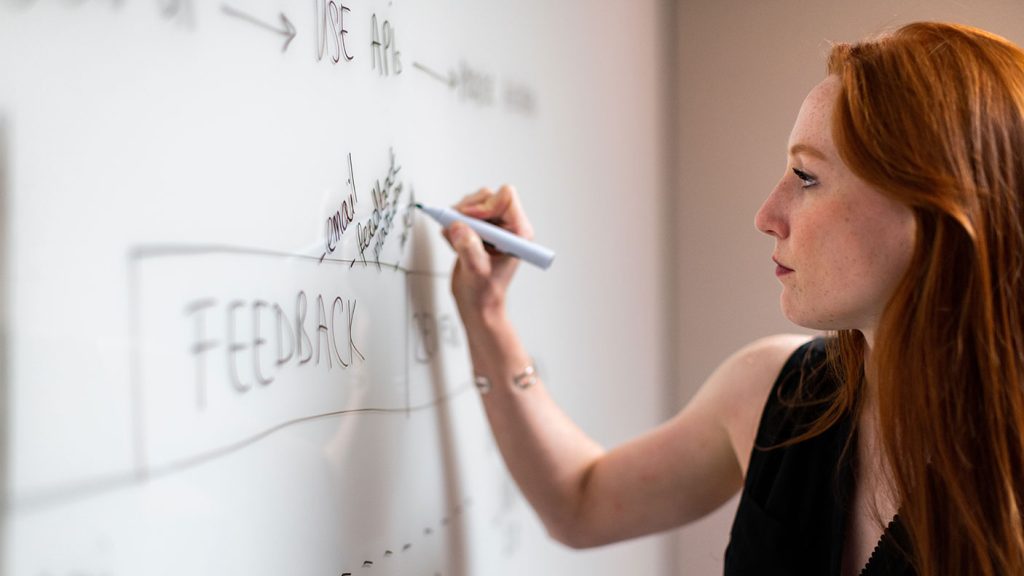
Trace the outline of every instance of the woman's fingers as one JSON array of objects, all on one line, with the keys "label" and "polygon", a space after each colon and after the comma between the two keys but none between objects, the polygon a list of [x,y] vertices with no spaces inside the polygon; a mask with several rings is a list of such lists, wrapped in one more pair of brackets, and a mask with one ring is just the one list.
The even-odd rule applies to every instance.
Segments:
[{"label": "woman's fingers", "polygon": [[476,206],[486,201],[490,197],[495,193],[488,188],[484,187],[473,193],[466,196],[455,205],[455,208],[461,211],[468,209],[472,210]]},{"label": "woman's fingers", "polygon": [[458,203],[455,208],[468,216],[491,222],[501,226],[520,236],[531,239],[533,235],[532,228],[521,206],[518,196],[514,187],[504,184],[496,193],[484,188],[475,193],[468,196]]},{"label": "woman's fingers", "polygon": [[445,234],[467,271],[476,276],[485,277],[491,275],[491,263],[490,256],[485,249],[482,241],[478,235],[463,222],[455,222],[447,229]]},{"label": "woman's fingers", "polygon": [[[505,293],[518,264],[518,259],[510,255],[499,253],[488,247],[471,227],[464,222],[454,222],[442,232],[458,256],[452,278],[452,290],[464,319],[500,309],[504,306]],[[515,189],[510,186],[502,186],[497,192],[484,188],[463,198],[454,208],[465,215],[494,223],[514,233],[528,238],[532,236],[532,229],[520,205]]]}]

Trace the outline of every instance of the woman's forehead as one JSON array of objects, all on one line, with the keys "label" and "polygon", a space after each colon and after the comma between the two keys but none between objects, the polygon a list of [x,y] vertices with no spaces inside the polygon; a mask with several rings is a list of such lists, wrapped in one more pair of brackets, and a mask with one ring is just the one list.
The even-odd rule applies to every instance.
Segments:
[{"label": "woman's forehead", "polygon": [[840,88],[840,80],[834,75],[828,77],[816,86],[809,92],[802,105],[791,133],[789,143],[790,150],[798,149],[807,146],[820,150],[827,156],[834,154],[835,148],[831,136],[832,113]]}]

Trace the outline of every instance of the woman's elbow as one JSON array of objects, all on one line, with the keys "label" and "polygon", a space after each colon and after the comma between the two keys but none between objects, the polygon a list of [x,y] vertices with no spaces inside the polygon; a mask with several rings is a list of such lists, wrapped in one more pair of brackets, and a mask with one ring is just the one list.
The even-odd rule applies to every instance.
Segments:
[{"label": "woman's elbow", "polygon": [[591,548],[600,545],[591,539],[581,536],[577,531],[571,530],[554,530],[550,528],[547,531],[550,537],[561,544],[573,549],[579,550]]},{"label": "woman's elbow", "polygon": [[556,541],[572,549],[580,550],[598,547],[614,542],[614,540],[602,538],[593,530],[589,530],[585,524],[577,520],[558,523],[546,522],[545,527],[549,536]]}]

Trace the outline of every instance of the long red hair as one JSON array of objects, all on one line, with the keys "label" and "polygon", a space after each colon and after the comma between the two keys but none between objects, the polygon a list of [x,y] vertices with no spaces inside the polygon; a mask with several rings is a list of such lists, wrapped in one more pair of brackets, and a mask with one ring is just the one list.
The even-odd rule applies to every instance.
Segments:
[{"label": "long red hair", "polygon": [[916,245],[908,271],[887,305],[866,367],[864,341],[859,332],[840,331],[830,344],[830,356],[845,381],[809,436],[828,428],[844,414],[859,415],[861,382],[867,369],[877,382],[880,435],[902,519],[910,537],[913,561],[920,574],[1004,576],[1024,573],[1024,208],[1024,51],[1006,40],[977,28],[939,23],[915,23],[868,42],[834,45],[828,60],[828,72],[840,78],[842,86],[832,121],[835,143],[845,163],[858,176],[914,211],[917,223]]}]

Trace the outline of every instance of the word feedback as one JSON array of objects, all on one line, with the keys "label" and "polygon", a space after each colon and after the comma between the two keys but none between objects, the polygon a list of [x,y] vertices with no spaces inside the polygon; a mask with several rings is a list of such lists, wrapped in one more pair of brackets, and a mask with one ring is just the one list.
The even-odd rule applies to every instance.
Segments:
[{"label": "word feedback", "polygon": [[[299,291],[294,301],[293,313],[290,317],[279,303],[260,300],[233,300],[221,303],[215,299],[196,300],[186,306],[185,315],[192,324],[192,342],[188,349],[194,359],[196,405],[201,411],[207,407],[209,371],[208,356],[219,351],[223,356],[225,374],[223,378],[238,395],[247,394],[255,388],[269,386],[283,370],[304,366],[348,369],[358,360],[365,361],[366,357],[358,347],[353,334],[357,300],[338,297],[325,299],[323,295],[317,294],[314,314],[309,314],[307,293]],[[224,326],[223,338],[210,337],[210,326]]]}]

